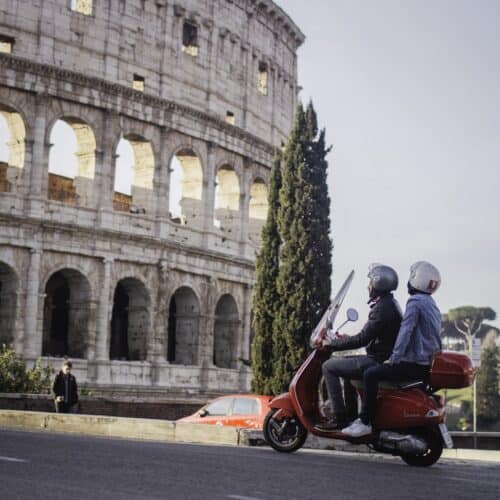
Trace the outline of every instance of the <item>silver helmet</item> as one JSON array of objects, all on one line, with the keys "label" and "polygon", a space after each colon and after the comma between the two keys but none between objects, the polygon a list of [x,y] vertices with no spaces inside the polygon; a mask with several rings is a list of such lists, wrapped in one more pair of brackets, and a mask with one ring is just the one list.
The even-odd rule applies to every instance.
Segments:
[{"label": "silver helmet", "polygon": [[369,271],[368,273],[369,283],[368,287],[371,300],[384,293],[387,293],[398,288],[398,275],[394,269],[385,265],[377,263],[374,263],[369,266]]},{"label": "silver helmet", "polygon": [[433,294],[439,287],[441,283],[441,277],[438,269],[430,263],[425,261],[420,261],[413,264],[410,269],[410,275],[408,283],[411,288],[418,291],[429,294]]}]

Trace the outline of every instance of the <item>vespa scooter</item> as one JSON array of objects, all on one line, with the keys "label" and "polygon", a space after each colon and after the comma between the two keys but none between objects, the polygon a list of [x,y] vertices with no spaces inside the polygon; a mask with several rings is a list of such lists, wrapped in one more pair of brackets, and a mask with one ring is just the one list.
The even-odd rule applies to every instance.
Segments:
[{"label": "vespa scooter", "polygon": [[[325,347],[314,348],[300,367],[291,381],[289,392],[277,396],[269,403],[270,409],[263,426],[264,437],[271,447],[280,452],[293,452],[302,447],[309,433],[320,437],[347,441],[354,444],[364,444],[378,452],[397,455],[410,466],[430,466],[440,459],[444,445],[450,449],[453,445],[452,439],[446,427],[444,398],[436,393],[439,389],[467,387],[472,384],[475,373],[470,357],[454,352],[442,352],[436,355],[432,363],[429,380],[412,380],[396,384],[384,383],[380,384],[375,418],[372,424],[373,433],[356,439],[339,431],[322,431],[314,427],[324,419],[322,377],[322,365],[332,354],[331,348]],[[333,330],[333,322],[352,280],[354,272],[351,273],[312,334],[312,344],[316,346],[318,335],[324,336],[325,330]],[[348,313],[348,322],[357,319],[357,311],[350,309]],[[360,381],[352,381],[358,392],[362,395],[362,385]]]}]

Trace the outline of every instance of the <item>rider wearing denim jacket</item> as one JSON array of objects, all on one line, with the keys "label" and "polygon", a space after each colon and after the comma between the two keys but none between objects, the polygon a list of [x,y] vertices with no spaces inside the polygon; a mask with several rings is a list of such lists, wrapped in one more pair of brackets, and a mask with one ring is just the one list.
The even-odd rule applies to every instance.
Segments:
[{"label": "rider wearing denim jacket", "polygon": [[438,289],[441,282],[439,271],[431,263],[421,261],[414,264],[410,270],[410,277],[408,283],[408,291],[410,295],[393,351],[388,361],[384,364],[368,368],[363,375],[363,403],[360,418],[356,420],[341,432],[353,437],[359,437],[370,434],[372,430],[371,423],[375,415],[376,403],[379,381],[384,380],[392,382],[426,379],[429,374],[433,356],[441,350],[440,332],[441,328],[441,314],[431,295]]},{"label": "rider wearing denim jacket", "polygon": [[402,362],[411,363],[415,363],[421,365],[430,365],[430,356],[442,349],[441,341],[439,334],[441,327],[441,314],[434,300],[430,295],[416,291],[410,297],[407,303],[405,312],[394,348],[392,354],[389,359],[389,364],[394,365]]}]

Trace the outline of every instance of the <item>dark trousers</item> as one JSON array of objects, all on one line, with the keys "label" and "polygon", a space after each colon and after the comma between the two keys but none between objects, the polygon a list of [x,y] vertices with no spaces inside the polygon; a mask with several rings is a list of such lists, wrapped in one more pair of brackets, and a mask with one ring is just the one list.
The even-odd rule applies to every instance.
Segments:
[{"label": "dark trousers", "polygon": [[379,381],[398,382],[402,382],[410,380],[422,380],[428,377],[430,368],[429,366],[403,362],[401,363],[392,365],[388,364],[383,364],[369,368],[364,372],[363,379],[363,400],[360,418],[365,424],[369,424],[373,421],[375,414]]},{"label": "dark trousers", "polygon": [[74,405],[64,402],[59,402],[55,401],[55,411],[58,413],[74,413]]},{"label": "dark trousers", "polygon": [[[362,380],[364,371],[380,364],[370,356],[359,356],[355,356],[337,357],[331,358],[323,363],[322,369],[330,401],[333,407],[333,411],[337,419],[342,420],[351,420],[356,418],[358,412],[357,399],[357,394],[355,389],[350,382],[351,379],[358,380]],[[342,394],[342,388],[340,378],[343,378],[344,384],[344,394]]]}]

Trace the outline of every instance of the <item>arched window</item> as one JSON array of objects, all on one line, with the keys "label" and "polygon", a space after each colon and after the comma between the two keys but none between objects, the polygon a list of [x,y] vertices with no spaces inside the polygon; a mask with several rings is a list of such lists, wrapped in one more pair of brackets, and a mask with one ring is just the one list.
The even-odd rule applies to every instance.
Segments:
[{"label": "arched window", "polygon": [[118,144],[116,152],[116,162],[114,192],[114,210],[132,213],[148,213],[152,212],[154,206],[153,197],[153,192],[154,170],[155,166],[153,150],[149,141],[140,136],[130,134],[121,138]]},{"label": "arched window", "polygon": [[19,281],[15,271],[8,265],[0,261],[0,341],[0,345],[5,344],[10,344],[14,341],[16,315],[17,297]]},{"label": "arched window", "polygon": [[51,145],[49,155],[49,184],[48,195],[49,199],[72,205],[92,206],[94,199],[95,156],[96,144],[94,133],[88,125],[78,118],[62,118],[55,123],[51,131],[50,138]]},{"label": "arched window", "polygon": [[214,224],[226,233],[236,238],[238,236],[237,232],[240,224],[239,215],[240,190],[238,177],[231,166],[226,165],[218,169],[216,178],[215,199],[215,215]]},{"label": "arched window", "polygon": [[256,179],[252,185],[250,190],[249,213],[249,228],[248,232],[250,240],[259,243],[262,229],[262,227],[266,221],[268,208],[268,195],[266,183],[261,179]]},{"label": "arched window", "polygon": [[170,167],[170,177],[169,208],[171,219],[175,222],[201,228],[203,223],[202,196],[203,174],[201,162],[196,154],[192,149],[186,148],[177,152],[172,159]]},{"label": "arched window", "polygon": [[86,277],[78,271],[73,269],[64,269],[53,274],[46,283],[45,294],[43,324],[43,332],[42,355],[47,356],[69,356],[73,358],[86,358],[88,341],[88,326],[90,315],[91,293],[90,285]]},{"label": "arched window", "polygon": [[168,337],[167,360],[172,363],[186,365],[195,365],[197,362],[198,338],[200,311],[199,302],[194,292],[189,287],[181,287],[175,293],[170,301],[168,325]]},{"label": "arched window", "polygon": [[5,192],[14,191],[16,186],[21,182],[22,169],[24,166],[25,146],[26,130],[21,115],[12,109],[0,104],[0,192]]},{"label": "arched window", "polygon": [[236,368],[237,344],[239,336],[240,323],[237,306],[233,297],[228,294],[224,294],[219,300],[216,307],[215,314],[214,343],[214,352],[213,359],[214,365],[223,368]]},{"label": "arched window", "polygon": [[112,313],[110,351],[110,360],[141,361],[146,360],[147,352],[147,342],[150,324],[150,300],[149,295],[143,283],[135,278],[125,278],[118,283],[115,290]]}]

